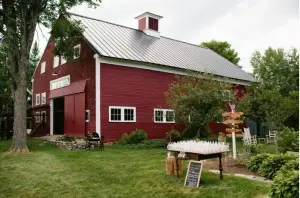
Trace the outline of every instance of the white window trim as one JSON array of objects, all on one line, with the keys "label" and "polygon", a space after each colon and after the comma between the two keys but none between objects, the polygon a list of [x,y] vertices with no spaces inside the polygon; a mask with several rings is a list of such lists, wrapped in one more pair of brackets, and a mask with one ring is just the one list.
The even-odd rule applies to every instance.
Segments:
[{"label": "white window trim", "polygon": [[90,122],[90,110],[85,110],[85,113],[87,113],[87,120],[86,118],[85,122]]},{"label": "white window trim", "polygon": [[[136,107],[132,107],[118,106],[109,106],[109,122],[136,122]],[[121,109],[121,120],[111,120],[111,109]],[[130,121],[131,120],[125,120],[124,117],[125,119],[125,115],[124,110],[126,109],[130,109],[134,110],[134,120]]]},{"label": "white window trim", "polygon": [[46,67],[46,62],[45,61],[41,63],[41,67],[40,72],[41,74],[45,73]]},{"label": "white window trim", "polygon": [[41,119],[40,114],[41,116],[41,112],[37,111],[39,112],[35,112],[35,123],[40,123]]},{"label": "white window trim", "polygon": [[[155,123],[175,123],[175,113],[173,109],[164,109],[154,108],[153,115],[154,124]],[[155,112],[157,111],[163,111],[163,121],[156,121],[155,118]],[[166,118],[166,112],[168,111],[172,111],[174,114],[174,121],[167,121]]]},{"label": "white window trim", "polygon": [[[80,58],[81,52],[81,44],[77,44],[79,45],[74,46],[74,51],[73,58],[76,59]],[[75,56],[75,49],[78,48],[79,48],[79,56],[77,56],[79,57]]]},{"label": "white window trim", "polygon": [[[42,115],[40,117],[43,122],[46,123],[47,121],[47,116],[46,111],[41,111],[40,115]],[[43,114],[45,114],[45,120],[43,120]]]},{"label": "white window trim", "polygon": [[[36,94],[35,97],[35,103],[36,105],[40,105],[40,102],[41,98],[40,94]],[[39,96],[39,99],[37,101],[37,96]]]},{"label": "white window trim", "polygon": [[55,68],[59,66],[59,58],[61,57],[57,56],[54,56],[53,61],[53,68]]},{"label": "white window trim", "polygon": [[[41,95],[41,102],[42,106],[44,103],[45,105],[47,100],[46,96],[46,92],[43,92]],[[43,98],[45,98],[45,102],[43,102]]]}]

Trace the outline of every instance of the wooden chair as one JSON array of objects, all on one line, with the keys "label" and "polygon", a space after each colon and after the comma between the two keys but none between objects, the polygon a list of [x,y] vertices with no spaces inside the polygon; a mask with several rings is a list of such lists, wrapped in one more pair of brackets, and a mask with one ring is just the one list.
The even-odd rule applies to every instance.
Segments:
[{"label": "wooden chair", "polygon": [[270,134],[266,135],[266,139],[267,143],[274,143],[276,138],[276,131],[269,131],[269,133]]}]

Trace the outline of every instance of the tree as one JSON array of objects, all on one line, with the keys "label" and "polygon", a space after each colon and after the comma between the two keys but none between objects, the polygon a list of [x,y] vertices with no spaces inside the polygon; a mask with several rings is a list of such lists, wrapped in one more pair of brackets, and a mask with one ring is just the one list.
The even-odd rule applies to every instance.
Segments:
[{"label": "tree", "polygon": [[254,73],[259,82],[257,85],[253,86],[250,90],[252,97],[251,115],[252,115],[262,122],[267,122],[270,127],[275,123],[278,125],[286,125],[297,129],[299,125],[298,119],[299,111],[299,84],[299,55],[296,49],[292,49],[286,52],[284,49],[273,49],[269,47],[263,54],[257,51],[252,54],[251,63],[254,69]]},{"label": "tree", "polygon": [[178,76],[176,81],[172,84],[166,94],[167,103],[175,110],[176,116],[176,120],[183,123],[187,126],[187,130],[192,130],[188,136],[195,136],[197,132],[202,135],[205,135],[205,127],[209,122],[214,121],[220,121],[222,114],[228,107],[228,101],[235,101],[234,93],[231,89],[232,85],[219,78],[207,75],[197,74],[191,74],[187,76]]},{"label": "tree", "polygon": [[[97,6],[97,4],[100,0],[26,0],[1,0],[0,13],[0,30],[2,43],[4,46],[5,52],[7,59],[7,64],[11,77],[11,89],[14,102],[14,132],[12,145],[9,151],[20,152],[27,152],[28,150],[27,144],[26,121],[26,102],[29,56],[32,45],[35,29],[40,24],[52,29],[52,37],[56,43],[56,48],[53,52],[58,55],[65,55],[66,57],[70,57],[70,44],[76,39],[80,38],[82,31],[78,22],[64,22],[65,26],[61,26],[64,18],[68,16],[67,10],[79,4],[86,3],[93,6]],[[61,20],[57,20],[59,15],[61,16]]]},{"label": "tree", "polygon": [[206,47],[217,53],[225,58],[234,64],[239,64],[237,63],[241,60],[240,59],[237,52],[233,49],[231,48],[231,44],[230,44],[226,41],[220,41],[212,40],[208,42],[202,42],[199,46]]},{"label": "tree", "polygon": [[283,94],[287,94],[291,91],[295,91],[299,90],[299,54],[297,49],[293,48],[287,52],[281,48],[277,49],[273,49],[270,47],[262,54],[258,51],[254,52],[251,58],[251,64],[253,67],[253,71],[255,76],[258,80],[263,88],[268,89],[277,90]]}]

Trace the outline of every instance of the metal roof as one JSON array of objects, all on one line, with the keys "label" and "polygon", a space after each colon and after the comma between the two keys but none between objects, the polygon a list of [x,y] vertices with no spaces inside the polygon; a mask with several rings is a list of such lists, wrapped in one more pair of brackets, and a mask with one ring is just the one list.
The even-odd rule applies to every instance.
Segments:
[{"label": "metal roof", "polygon": [[80,21],[84,27],[84,37],[94,48],[101,56],[130,60],[167,66],[200,72],[211,73],[217,75],[245,81],[256,82],[255,78],[250,74],[244,71],[236,65],[209,49],[188,43],[161,36],[160,38],[150,36],[139,30],[111,23],[104,21],[70,13],[70,19],[73,20]]}]

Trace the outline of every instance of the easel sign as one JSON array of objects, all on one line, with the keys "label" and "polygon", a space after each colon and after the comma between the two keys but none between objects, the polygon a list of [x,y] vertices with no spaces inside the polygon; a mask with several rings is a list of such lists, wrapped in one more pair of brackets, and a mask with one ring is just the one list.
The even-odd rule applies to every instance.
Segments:
[{"label": "easel sign", "polygon": [[189,160],[189,164],[186,176],[184,185],[189,187],[193,187],[198,188],[200,183],[201,174],[203,163],[204,162],[196,161],[191,160],[190,162]]}]

